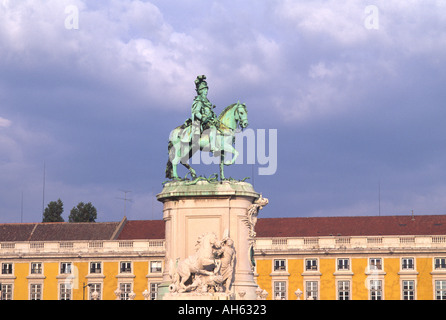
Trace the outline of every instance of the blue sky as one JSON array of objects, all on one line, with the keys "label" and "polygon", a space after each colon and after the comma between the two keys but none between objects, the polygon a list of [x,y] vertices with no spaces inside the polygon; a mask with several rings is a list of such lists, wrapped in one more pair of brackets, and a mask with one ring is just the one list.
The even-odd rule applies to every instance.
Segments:
[{"label": "blue sky", "polygon": [[[248,176],[258,192],[269,198],[269,205],[260,213],[264,217],[367,215],[387,214],[446,214],[446,90],[446,1],[229,1],[31,0],[5,0],[0,3],[0,222],[40,222],[42,215],[42,205],[60,198],[64,203],[66,221],[70,210],[80,202],[91,202],[98,210],[98,221],[119,221],[124,214],[123,190],[129,190],[126,214],[129,219],[162,219],[161,206],[154,196],[162,190],[169,132],[190,116],[190,107],[195,94],[194,81],[197,75],[206,74],[210,89],[208,97],[218,111],[239,100],[248,106],[250,130],[277,130],[277,171],[272,175],[258,175],[260,163],[226,166],[226,175],[241,179]],[[197,165],[197,171],[208,175],[219,170],[217,166]],[[45,195],[43,204],[43,177],[45,163]]]}]

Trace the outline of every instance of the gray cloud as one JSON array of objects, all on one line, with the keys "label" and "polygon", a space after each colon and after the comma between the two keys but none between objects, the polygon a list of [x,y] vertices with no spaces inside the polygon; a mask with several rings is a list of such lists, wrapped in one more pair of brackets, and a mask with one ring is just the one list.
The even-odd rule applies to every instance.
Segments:
[{"label": "gray cloud", "polygon": [[[189,117],[191,102],[195,94],[193,81],[198,74],[207,74],[210,87],[209,97],[219,110],[238,100],[248,103],[251,128],[278,129],[278,165],[276,175],[251,177],[257,190],[270,198],[269,209],[261,213],[269,216],[377,214],[378,184],[382,189],[382,211],[387,214],[416,212],[443,213],[446,203],[442,196],[445,189],[445,94],[443,88],[446,78],[446,21],[442,2],[419,3],[398,1],[374,1],[379,13],[379,29],[369,30],[365,25],[367,1],[281,1],[263,2],[155,1],[28,1],[3,1],[0,10],[0,221],[17,221],[21,192],[25,195],[25,220],[38,221],[42,210],[42,181],[44,160],[46,164],[46,202],[63,198],[67,212],[81,200],[96,203],[102,220],[120,220],[122,215],[119,189],[133,190],[135,203],[129,206],[128,217],[151,218],[153,213],[142,213],[161,189],[169,131]],[[259,165],[245,164],[226,169],[234,177],[252,176]],[[67,9],[70,4],[79,8],[79,29],[66,29]],[[207,175],[218,169],[199,166]]]}]

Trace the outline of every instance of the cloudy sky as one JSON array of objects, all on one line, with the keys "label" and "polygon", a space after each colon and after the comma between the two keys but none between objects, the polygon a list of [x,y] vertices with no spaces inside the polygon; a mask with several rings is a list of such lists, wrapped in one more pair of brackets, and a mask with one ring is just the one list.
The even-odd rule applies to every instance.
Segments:
[{"label": "cloudy sky", "polygon": [[[240,179],[249,176],[256,190],[269,198],[270,203],[261,213],[262,217],[412,214],[446,214],[446,1],[372,0],[281,1],[137,0],[1,0],[0,5],[0,222],[39,222],[47,202],[62,199],[65,207],[64,217],[67,222],[70,210],[80,202],[91,202],[98,210],[98,221],[120,221],[124,214],[124,196],[130,198],[125,213],[129,219],[162,219],[161,206],[154,196],[162,190],[169,132],[188,118],[195,93],[194,81],[197,75],[206,74],[210,89],[208,97],[217,107],[216,112],[239,100],[248,106],[250,131],[259,139],[258,132],[277,133],[277,143],[272,136],[264,146],[271,160],[277,160],[277,170],[261,175],[259,169],[266,166],[257,144],[255,164],[244,162],[226,168],[226,175]],[[207,175],[218,171],[217,165],[195,165],[198,172]]]}]

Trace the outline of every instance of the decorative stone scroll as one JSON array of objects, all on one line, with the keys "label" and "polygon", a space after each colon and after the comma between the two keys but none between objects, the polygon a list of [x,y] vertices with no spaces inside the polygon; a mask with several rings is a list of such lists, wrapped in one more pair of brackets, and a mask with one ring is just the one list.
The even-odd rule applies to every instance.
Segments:
[{"label": "decorative stone scroll", "polygon": [[256,200],[255,200],[253,204],[249,206],[247,210],[246,219],[244,219],[245,224],[248,226],[249,230],[249,236],[253,238],[254,237],[256,236],[254,229],[257,222],[257,217],[259,212],[262,208],[268,204],[269,200],[261,196]]}]

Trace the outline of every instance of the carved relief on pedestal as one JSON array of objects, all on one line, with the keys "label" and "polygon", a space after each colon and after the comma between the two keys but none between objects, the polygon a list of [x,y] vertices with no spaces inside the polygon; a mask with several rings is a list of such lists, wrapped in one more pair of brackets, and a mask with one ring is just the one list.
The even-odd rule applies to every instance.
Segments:
[{"label": "carved relief on pedestal", "polygon": [[217,236],[213,233],[204,233],[198,240],[196,246],[196,252],[187,258],[176,263],[171,260],[169,267],[169,274],[171,279],[171,283],[168,290],[172,293],[181,293],[202,294],[218,292],[224,292],[229,294],[233,280],[233,276],[236,256],[232,238],[226,237],[220,241],[217,240]]}]

